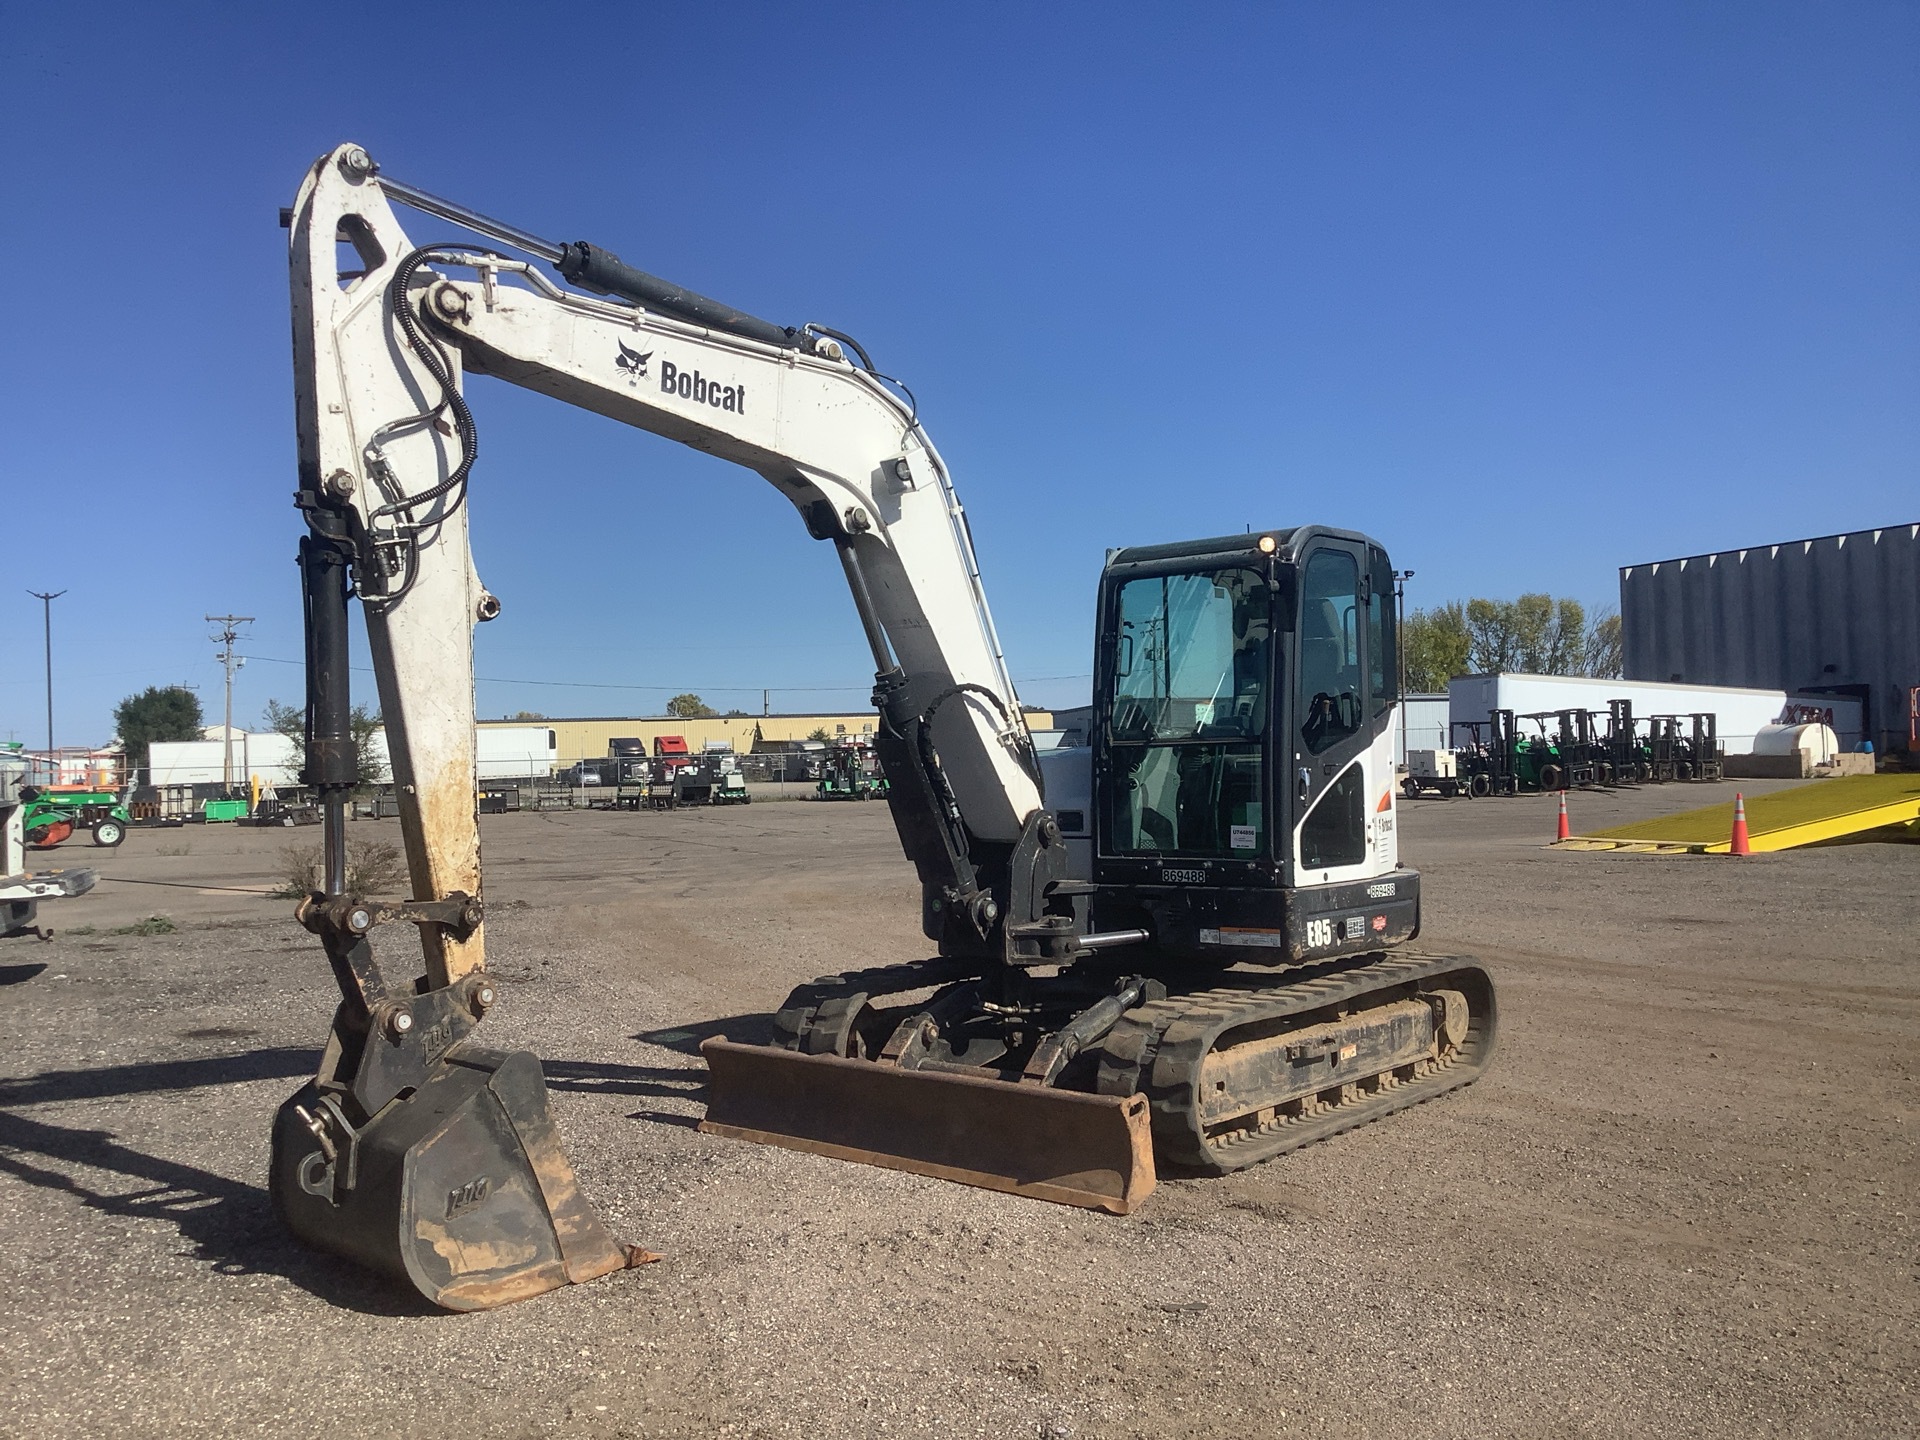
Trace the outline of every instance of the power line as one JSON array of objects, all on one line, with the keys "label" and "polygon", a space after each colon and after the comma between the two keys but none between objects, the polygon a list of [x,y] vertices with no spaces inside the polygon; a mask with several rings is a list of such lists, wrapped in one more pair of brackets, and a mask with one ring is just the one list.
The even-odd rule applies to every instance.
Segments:
[{"label": "power line", "polygon": [[[870,693],[872,684],[833,686],[790,686],[730,685],[642,684],[615,682],[580,682],[545,680],[517,677],[475,676],[476,682],[556,688],[573,688],[677,694],[693,690],[716,694],[753,694],[769,690],[792,694],[839,693]],[[1016,683],[1027,684],[1092,679],[1091,672],[1080,674],[1016,677]],[[269,663],[297,666],[305,662],[277,657],[255,655],[243,658]],[[371,668],[355,666],[354,673],[371,674]]]}]

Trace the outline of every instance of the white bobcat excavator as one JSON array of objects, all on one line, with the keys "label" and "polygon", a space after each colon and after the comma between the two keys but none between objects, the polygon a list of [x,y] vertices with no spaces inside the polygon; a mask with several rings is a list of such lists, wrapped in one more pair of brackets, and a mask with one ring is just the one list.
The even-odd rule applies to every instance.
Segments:
[{"label": "white bobcat excavator", "polygon": [[[994,628],[962,506],[911,400],[847,337],[820,325],[781,328],[636,270],[594,245],[553,243],[395,181],[352,144],[316,161],[290,214],[308,676],[307,772],[325,810],[326,883],[299,910],[328,953],[342,998],[319,1072],[277,1115],[270,1187],[283,1217],[304,1240],[395,1275],[450,1309],[489,1307],[631,1264],[576,1190],[534,1057],[482,1049],[472,1036],[496,995],[486,973],[474,754],[472,627],[501,612],[471,564],[466,511],[478,446],[464,378],[487,374],[729,459],[759,473],[796,507],[810,536],[834,546],[875,660],[879,752],[894,822],[923,887],[923,927],[938,956],[803,984],[779,1008],[775,1045],[704,1044],[712,1084],[705,1130],[1124,1214],[1152,1188],[1158,1164],[1197,1174],[1229,1171],[1467,1083],[1487,1064],[1496,1028],[1492,983],[1474,962],[1393,951],[1418,931],[1418,876],[1396,860],[1391,739],[1396,647],[1388,556],[1362,535],[1311,527],[1112,552],[1099,587],[1093,744],[1038,762]],[[346,642],[350,596],[365,615],[405,834],[412,898],[355,896],[345,889],[344,802],[354,779]],[[389,208],[397,201],[503,245],[414,244]],[[391,921],[417,926],[426,973],[391,977],[371,938]]]}]

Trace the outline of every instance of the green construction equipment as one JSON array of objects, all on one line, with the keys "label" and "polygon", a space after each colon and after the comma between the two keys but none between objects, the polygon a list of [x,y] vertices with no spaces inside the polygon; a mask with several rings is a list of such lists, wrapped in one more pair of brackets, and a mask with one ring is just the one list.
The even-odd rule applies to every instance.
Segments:
[{"label": "green construction equipment", "polygon": [[879,771],[872,747],[866,743],[842,741],[830,747],[824,754],[822,775],[816,787],[816,798],[823,800],[865,800],[885,797],[889,783]]},{"label": "green construction equipment", "polygon": [[50,849],[71,837],[77,831],[88,831],[96,847],[115,848],[124,840],[131,817],[115,793],[86,786],[24,786],[19,793],[24,803],[22,822],[27,846],[33,849]]},{"label": "green construction equipment", "polygon": [[[1834,840],[1865,837],[1892,839],[1920,838],[1920,775],[1889,773],[1822,779],[1744,801],[1751,849],[1754,853],[1787,850]],[[1729,854],[1735,805],[1729,802],[1625,825],[1555,843],[1552,848],[1660,854]]]}]

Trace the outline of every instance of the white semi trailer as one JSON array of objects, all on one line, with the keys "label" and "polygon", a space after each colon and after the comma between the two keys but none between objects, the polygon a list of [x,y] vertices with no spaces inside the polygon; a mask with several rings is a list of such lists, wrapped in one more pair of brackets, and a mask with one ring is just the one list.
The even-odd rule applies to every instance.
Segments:
[{"label": "white semi trailer", "polygon": [[1727,755],[1752,754],[1756,735],[1775,724],[1814,722],[1830,726],[1843,750],[1855,750],[1864,737],[1862,701],[1850,696],[1686,684],[1505,673],[1457,677],[1449,683],[1449,710],[1452,723],[1486,722],[1491,711],[1505,709],[1520,715],[1575,709],[1606,714],[1610,699],[1630,700],[1634,716],[1716,714],[1719,736]]}]

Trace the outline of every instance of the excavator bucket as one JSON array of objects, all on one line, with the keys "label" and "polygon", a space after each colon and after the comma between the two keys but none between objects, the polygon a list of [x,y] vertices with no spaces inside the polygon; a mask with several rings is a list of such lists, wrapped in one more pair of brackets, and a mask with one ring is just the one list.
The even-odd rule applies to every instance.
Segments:
[{"label": "excavator bucket", "polygon": [[1106,1097],[940,1071],[919,1070],[713,1038],[700,1047],[711,1074],[711,1093],[701,1131],[1117,1214],[1132,1212],[1155,1187],[1155,1171],[1146,1097]]},{"label": "excavator bucket", "polygon": [[423,1085],[389,1103],[353,1135],[347,1150],[328,1155],[311,1119],[328,1103],[318,1085],[311,1082],[281,1107],[274,1128],[270,1186],[277,1211],[300,1240],[406,1282],[432,1303],[456,1311],[486,1309],[591,1279],[653,1257],[620,1245],[608,1234],[581,1195],[548,1108],[545,1081],[536,1057],[460,1044],[433,1066]]}]

